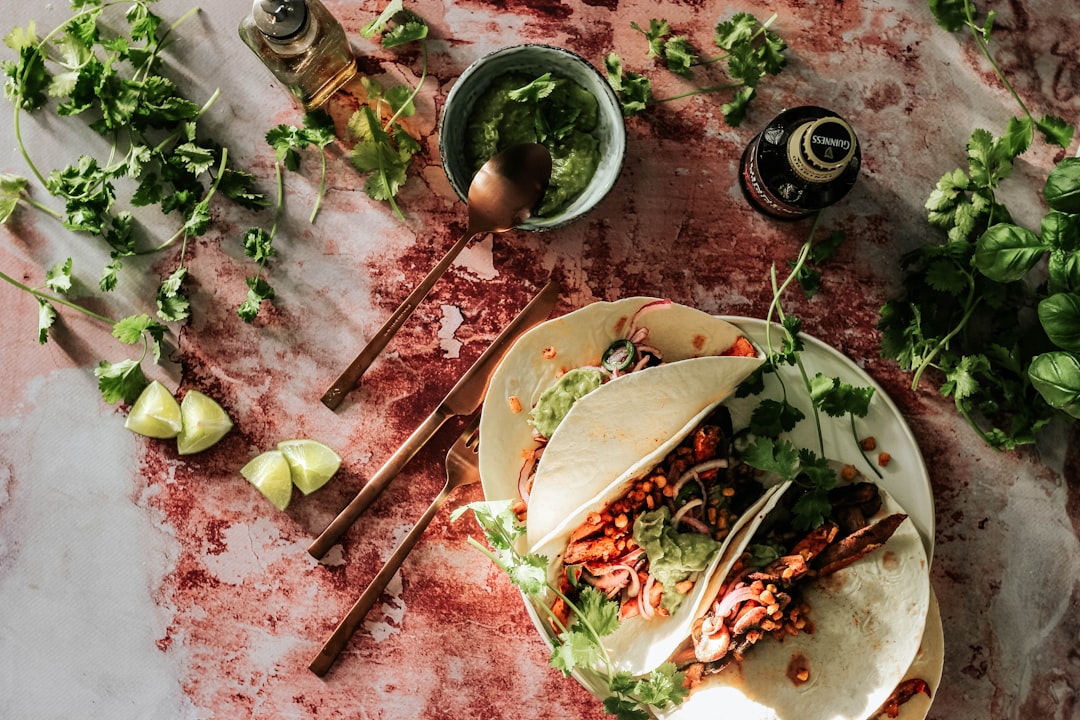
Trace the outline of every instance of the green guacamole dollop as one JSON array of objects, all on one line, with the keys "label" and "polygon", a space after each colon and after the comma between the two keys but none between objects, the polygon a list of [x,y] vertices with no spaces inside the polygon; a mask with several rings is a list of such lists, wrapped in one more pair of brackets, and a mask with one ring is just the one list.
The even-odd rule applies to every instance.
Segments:
[{"label": "green guacamole dollop", "polygon": [[649,559],[649,571],[663,586],[661,605],[670,612],[676,610],[684,598],[675,589],[676,584],[689,578],[691,574],[705,569],[721,545],[702,533],[680,533],[672,526],[669,508],[665,507],[643,513],[634,522],[633,535],[635,542],[644,549]]},{"label": "green guacamole dollop", "polygon": [[535,214],[541,217],[552,216],[580,195],[595,174],[600,158],[599,141],[593,134],[598,126],[599,110],[596,98],[582,86],[566,78],[551,76],[555,87],[544,97],[517,100],[510,97],[511,93],[527,86],[539,77],[516,71],[497,78],[477,100],[466,127],[466,158],[474,174],[492,156],[512,145],[538,142],[547,147],[552,157],[552,173],[548,189]]},{"label": "green guacamole dollop", "polygon": [[567,372],[543,391],[534,408],[530,418],[533,425],[543,437],[549,438],[577,400],[600,387],[606,376],[601,370],[593,368],[576,368]]}]

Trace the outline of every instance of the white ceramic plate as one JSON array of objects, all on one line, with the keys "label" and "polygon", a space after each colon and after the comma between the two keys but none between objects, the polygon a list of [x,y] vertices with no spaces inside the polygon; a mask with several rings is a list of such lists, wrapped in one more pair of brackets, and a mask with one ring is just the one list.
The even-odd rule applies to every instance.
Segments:
[{"label": "white ceramic plate", "polygon": [[[847,357],[823,342],[802,332],[803,345],[802,360],[809,376],[821,373],[853,385],[873,387],[875,391],[867,417],[855,420],[858,437],[874,436],[878,448],[866,454],[874,468],[865,462],[857,447],[847,418],[821,417],[824,453],[830,459],[852,464],[867,478],[876,482],[895,498],[908,514],[923,540],[929,566],[932,561],[935,526],[933,495],[925,462],[913,434],[894,402],[872,378]],[[777,372],[788,388],[789,401],[807,416],[789,436],[795,445],[820,452],[809,402],[797,367],[785,366]],[[746,426],[750,413],[762,397],[779,399],[780,387],[775,377],[767,377],[764,395],[743,399],[734,398],[724,403],[731,409],[735,428]],[[767,324],[763,320],[730,316],[722,317],[739,327],[760,347],[766,351]],[[892,457],[886,467],[876,467],[878,452],[887,452]],[[783,334],[775,324],[771,342],[778,347]]]},{"label": "white ceramic plate", "polygon": [[[818,339],[803,333],[804,348],[801,357],[810,378],[819,372],[828,377],[836,377],[849,384],[873,387],[875,391],[868,415],[856,421],[856,430],[860,438],[872,435],[878,445],[866,458],[876,466],[877,452],[887,452],[892,458],[886,467],[876,467],[881,477],[867,464],[855,443],[848,418],[821,417],[824,453],[828,458],[855,465],[867,477],[876,481],[904,507],[923,540],[929,566],[933,551],[935,522],[933,497],[926,465],[911,430],[894,402],[872,378],[847,357]],[[907,676],[920,677],[928,683],[932,696],[936,694],[942,671],[944,652],[942,624],[936,599],[931,592],[931,603],[920,649]],[[820,452],[816,430],[799,370],[788,365],[777,372],[787,386],[789,402],[800,408],[807,417],[789,435],[794,444]],[[776,377],[768,375],[764,394],[747,399],[731,398],[725,404],[731,409],[735,428],[744,427],[754,406],[764,397],[776,399],[780,398],[780,387]],[[738,326],[760,347],[767,350],[767,323],[763,320],[733,316],[721,317]],[[901,707],[900,720],[924,720],[932,701],[921,694]],[[601,698],[607,696],[603,685],[590,673],[575,673],[575,678],[588,690]],[[550,643],[546,627],[531,603],[526,599],[526,609],[541,636]],[[771,342],[778,346],[783,333],[775,324]],[[668,720],[679,720],[676,712]]]}]

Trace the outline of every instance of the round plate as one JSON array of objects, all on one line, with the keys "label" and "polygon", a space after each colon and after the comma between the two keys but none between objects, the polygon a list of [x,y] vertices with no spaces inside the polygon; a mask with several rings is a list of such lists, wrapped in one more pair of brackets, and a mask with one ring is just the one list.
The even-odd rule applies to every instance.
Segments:
[{"label": "round plate", "polygon": [[[787,437],[797,446],[808,448],[830,459],[855,465],[864,475],[880,484],[905,509],[921,537],[926,551],[928,567],[932,557],[935,523],[933,497],[926,465],[911,430],[894,402],[872,378],[847,357],[825,343],[805,333],[799,333],[804,345],[800,358],[809,377],[820,373],[849,384],[875,388],[867,416],[855,420],[858,439],[874,436],[877,447],[863,458],[847,418],[821,417],[821,447],[799,369],[791,366],[780,367],[774,376],[767,376],[764,393],[751,398],[731,398],[725,403],[731,410],[735,427],[744,427],[754,406],[763,398],[779,399],[782,395],[777,375],[789,389],[788,401],[804,412],[805,418]],[[931,601],[920,649],[906,677],[919,677],[926,681],[933,697],[940,681],[944,654],[943,629],[937,602],[931,588]],[[735,316],[719,316],[738,327],[761,348],[768,352],[768,325],[764,320]],[[901,707],[901,720],[924,720],[933,699],[920,694]],[[607,695],[604,684],[590,672],[574,672],[575,679],[600,699]],[[527,597],[523,597],[527,611],[541,636],[550,645],[551,640],[544,623]],[[876,466],[878,452],[887,452],[892,457],[885,467]],[[782,335],[782,329],[774,323],[771,341],[778,348]],[[679,720],[676,710],[667,720]]]},{"label": "round plate", "polygon": [[[867,453],[864,459],[853,435],[849,419],[821,416],[824,457],[854,465],[861,473],[884,488],[905,510],[922,537],[929,567],[932,561],[935,527],[934,503],[927,467],[913,434],[894,402],[872,378],[847,357],[823,342],[805,333],[799,333],[804,345],[801,355],[808,377],[820,373],[828,377],[835,377],[848,384],[875,388],[867,417],[856,419],[856,431],[860,439],[871,435],[876,441],[876,449]],[[788,436],[797,447],[808,448],[821,455],[809,400],[803,388],[803,381],[797,367],[783,366],[776,372],[789,390],[788,400],[807,416]],[[776,377],[766,377],[766,392],[752,398],[731,398],[725,404],[731,409],[735,427],[744,427],[754,406],[763,398],[780,399],[780,387]],[[768,353],[767,323],[763,320],[731,316],[720,316],[744,331],[757,345]],[[778,348],[783,331],[773,324],[772,345]],[[879,452],[887,452],[891,459],[884,468],[876,465]]]}]

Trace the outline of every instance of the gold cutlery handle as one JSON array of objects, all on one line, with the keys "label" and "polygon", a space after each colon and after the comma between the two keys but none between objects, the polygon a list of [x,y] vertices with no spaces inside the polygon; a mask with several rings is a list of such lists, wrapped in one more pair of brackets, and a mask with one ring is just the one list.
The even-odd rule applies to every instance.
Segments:
[{"label": "gold cutlery handle", "polygon": [[357,384],[364,373],[422,301],[468,243],[478,233],[470,228],[445,254],[438,263],[399,306],[346,369],[333,383],[321,398],[321,402],[332,410],[337,409],[344,398]]},{"label": "gold cutlery handle", "polygon": [[379,494],[451,415],[437,410],[422,423],[369,480],[353,499],[309,546],[308,552],[317,559],[321,559],[344,535],[360,515],[364,513]]},{"label": "gold cutlery handle", "polygon": [[451,490],[448,482],[416,523],[363,593],[324,644],[320,652],[309,665],[310,670],[321,677],[326,674],[402,564],[448,496]]}]

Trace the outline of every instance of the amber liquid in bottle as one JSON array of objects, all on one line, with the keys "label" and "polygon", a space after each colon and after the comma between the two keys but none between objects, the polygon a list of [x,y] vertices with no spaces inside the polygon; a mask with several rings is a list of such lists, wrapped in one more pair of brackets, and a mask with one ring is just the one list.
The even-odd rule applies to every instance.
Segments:
[{"label": "amber liquid in bottle", "polygon": [[854,185],[861,163],[861,151],[856,135],[848,123],[830,111],[816,106],[802,106],[783,111],[748,144],[741,161],[739,176],[741,188],[748,201],[755,209],[776,219],[793,220],[805,217],[840,200]]},{"label": "amber liquid in bottle", "polygon": [[252,13],[241,22],[239,32],[242,38],[280,82],[286,86],[305,110],[318,108],[357,73],[356,62],[342,26],[318,0],[254,0]]}]

